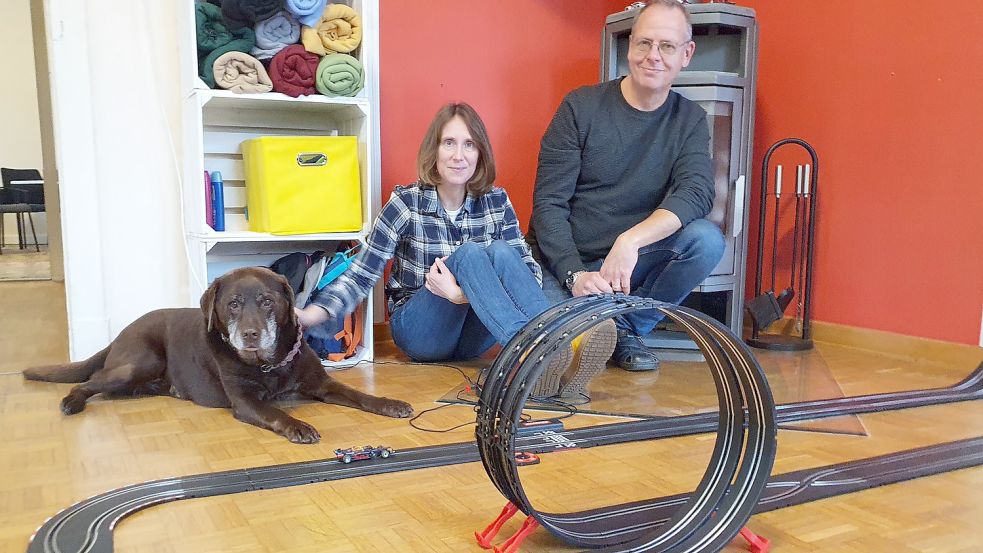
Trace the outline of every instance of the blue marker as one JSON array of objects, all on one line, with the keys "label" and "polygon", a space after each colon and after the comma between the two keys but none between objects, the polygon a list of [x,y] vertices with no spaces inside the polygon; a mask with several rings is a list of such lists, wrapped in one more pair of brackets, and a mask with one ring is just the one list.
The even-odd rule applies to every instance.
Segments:
[{"label": "blue marker", "polygon": [[225,231],[224,197],[224,193],[222,176],[219,171],[213,171],[211,175],[212,188],[214,221],[214,230],[219,231]]}]

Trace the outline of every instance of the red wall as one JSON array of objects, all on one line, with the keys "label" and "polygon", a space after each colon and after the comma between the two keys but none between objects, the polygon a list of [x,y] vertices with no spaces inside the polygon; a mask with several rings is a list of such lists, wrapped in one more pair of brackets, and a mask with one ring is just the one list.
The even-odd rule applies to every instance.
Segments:
[{"label": "red wall", "polygon": [[[978,344],[983,303],[983,183],[975,170],[982,149],[976,136],[983,125],[983,43],[975,38],[983,23],[983,1],[959,0],[943,3],[884,0],[743,0],[758,11],[761,30],[753,183],[757,187],[761,159],[768,146],[782,137],[797,136],[810,142],[819,152],[821,188],[815,264],[814,319],[971,344]],[[600,33],[605,15],[622,9],[628,1],[516,0],[431,0],[424,3],[399,0],[381,0],[381,38],[382,186],[384,199],[395,184],[413,181],[416,150],[428,122],[440,104],[460,99],[474,105],[488,125],[499,170],[498,183],[510,192],[524,227],[528,221],[539,141],[563,94],[577,86],[597,82]],[[795,172],[786,167],[786,187]]]},{"label": "red wall", "polygon": [[577,86],[599,82],[600,33],[607,14],[622,8],[628,2],[553,0],[430,0],[423,2],[380,0],[380,51],[382,198],[387,198],[394,185],[410,183],[416,178],[415,161],[420,141],[436,110],[448,101],[466,101],[476,108],[489,130],[498,172],[497,184],[509,191],[524,229],[528,222],[540,139],[563,96]]},{"label": "red wall", "polygon": [[[983,44],[977,37],[983,25],[983,1],[963,0],[941,3],[886,0],[853,1],[843,0],[744,0],[759,15],[760,33],[754,183],[759,186],[760,163],[767,148],[782,137],[796,136],[809,141],[818,151],[820,164],[814,295],[815,319],[969,344],[979,343],[983,292],[983,184],[978,167],[983,149],[978,138],[983,126]],[[785,187],[795,177],[786,164]]]}]

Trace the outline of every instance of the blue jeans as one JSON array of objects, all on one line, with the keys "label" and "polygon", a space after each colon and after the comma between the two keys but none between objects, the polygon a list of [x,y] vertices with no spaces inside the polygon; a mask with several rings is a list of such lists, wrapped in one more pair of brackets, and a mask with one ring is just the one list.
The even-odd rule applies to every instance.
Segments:
[{"label": "blue jeans", "polygon": [[497,239],[484,248],[476,243],[465,243],[444,261],[469,300],[468,304],[455,304],[422,288],[413,294],[411,298],[395,309],[390,318],[391,334],[396,345],[415,361],[432,361],[476,358],[497,343],[504,345],[531,319],[551,306],[534,276],[515,249],[503,241]]},{"label": "blue jeans", "polygon": [[[706,278],[721,259],[725,245],[720,228],[706,219],[699,219],[691,222],[667,238],[639,249],[638,260],[631,277],[631,294],[676,304],[682,302],[696,286]],[[616,323],[620,329],[629,329],[640,336],[648,335],[663,317],[661,312],[651,310],[633,312],[617,318]],[[544,266],[543,286],[544,292],[553,305],[571,297],[570,291]],[[600,259],[585,264],[588,271],[598,271],[604,260]]]}]

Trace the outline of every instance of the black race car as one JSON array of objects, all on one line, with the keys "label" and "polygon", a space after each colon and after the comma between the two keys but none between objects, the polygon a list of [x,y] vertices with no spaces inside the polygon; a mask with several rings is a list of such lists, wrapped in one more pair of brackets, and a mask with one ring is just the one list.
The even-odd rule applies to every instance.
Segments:
[{"label": "black race car", "polygon": [[383,446],[375,446],[368,445],[364,446],[356,446],[345,449],[335,449],[336,458],[340,461],[347,464],[353,461],[372,459],[379,457],[386,458],[395,453],[394,448]]}]

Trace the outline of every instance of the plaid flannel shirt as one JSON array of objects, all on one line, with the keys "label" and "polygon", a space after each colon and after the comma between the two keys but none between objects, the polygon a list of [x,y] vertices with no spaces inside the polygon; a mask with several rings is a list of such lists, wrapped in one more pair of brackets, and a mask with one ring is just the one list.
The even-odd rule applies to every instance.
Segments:
[{"label": "plaid flannel shirt", "polygon": [[437,196],[436,188],[418,182],[407,186],[397,186],[375,223],[364,247],[349,270],[316,294],[312,301],[336,317],[349,313],[365,298],[382,275],[388,260],[394,259],[386,290],[390,312],[424,286],[426,274],[436,258],[450,255],[464,242],[472,242],[485,246],[495,240],[504,240],[518,251],[538,282],[542,283],[542,271],[532,256],[519,227],[516,214],[505,190],[496,187],[478,199],[468,194],[455,222],[450,221]]}]

